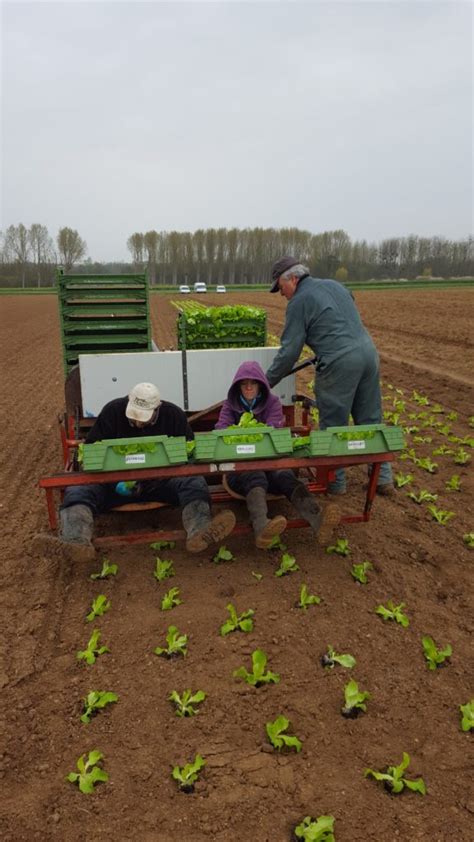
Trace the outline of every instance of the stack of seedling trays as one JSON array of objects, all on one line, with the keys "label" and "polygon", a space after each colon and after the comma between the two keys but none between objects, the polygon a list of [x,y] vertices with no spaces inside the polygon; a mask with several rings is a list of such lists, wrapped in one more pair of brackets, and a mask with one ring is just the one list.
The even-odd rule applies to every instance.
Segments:
[{"label": "stack of seedling trays", "polygon": [[149,298],[146,274],[114,275],[68,275],[59,270],[57,277],[57,284],[65,375],[78,363],[79,354],[113,353],[147,351],[152,350],[149,311]]},{"label": "stack of seedling trays", "polygon": [[266,343],[266,311],[260,308],[239,305],[235,306],[186,308],[179,316],[177,322],[178,344],[179,350],[188,349],[258,347],[264,347]]},{"label": "stack of seedling trays", "polygon": [[265,459],[283,457],[292,454],[292,438],[290,428],[276,428],[259,426],[254,427],[214,430],[208,433],[196,433],[195,438],[194,461],[199,462],[225,462],[229,461]]},{"label": "stack of seedling trays", "polygon": [[309,456],[345,456],[359,454],[373,454],[403,450],[405,442],[402,428],[381,424],[373,425],[358,425],[343,427],[330,427],[323,431],[311,431],[310,435]]},{"label": "stack of seedling trays", "polygon": [[170,437],[164,435],[158,436],[128,438],[104,440],[90,444],[84,444],[82,448],[82,465],[85,472],[103,472],[128,470],[140,468],[148,468],[165,467],[183,464],[187,462],[187,450],[185,437]]}]

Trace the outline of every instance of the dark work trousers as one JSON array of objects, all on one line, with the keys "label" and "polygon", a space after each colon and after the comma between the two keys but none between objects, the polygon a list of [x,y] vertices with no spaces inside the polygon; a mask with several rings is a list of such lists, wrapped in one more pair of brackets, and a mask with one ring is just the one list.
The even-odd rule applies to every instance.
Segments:
[{"label": "dark work trousers", "polygon": [[114,507],[129,503],[152,502],[160,502],[183,508],[193,501],[200,500],[210,503],[210,498],[207,484],[202,476],[156,480],[149,480],[139,483],[139,493],[128,496],[118,494],[115,490],[115,484],[67,486],[61,508],[62,509],[79,504],[88,506],[92,511],[94,516],[107,511]]},{"label": "dark work trousers", "polygon": [[293,471],[289,470],[277,470],[275,471],[253,471],[238,473],[231,473],[227,474],[227,481],[230,488],[237,493],[245,497],[254,487],[263,487],[265,491],[272,494],[283,495],[290,499],[295,488],[300,484]]}]

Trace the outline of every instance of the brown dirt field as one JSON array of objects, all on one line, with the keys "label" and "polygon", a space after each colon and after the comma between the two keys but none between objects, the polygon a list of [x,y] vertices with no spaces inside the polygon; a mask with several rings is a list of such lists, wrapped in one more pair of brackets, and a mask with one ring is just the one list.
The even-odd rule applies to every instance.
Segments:
[{"label": "brown dirt field", "polygon": [[[2,718],[0,835],[6,842],[108,840],[223,842],[289,842],[292,828],[306,815],[333,814],[337,842],[411,840],[471,842],[474,810],[472,734],[460,730],[459,706],[474,698],[472,658],[472,589],[474,553],[463,545],[463,534],[474,530],[471,466],[455,466],[452,455],[437,455],[438,473],[430,474],[408,461],[398,460],[394,469],[415,476],[410,488],[438,493],[437,507],[457,513],[445,527],[432,521],[425,505],[416,505],[401,488],[394,499],[377,499],[370,523],[341,526],[338,537],[348,537],[352,552],[348,560],[316,549],[307,530],[293,530],[284,537],[301,570],[282,579],[273,576],[280,556],[256,550],[249,538],[227,540],[237,560],[216,567],[208,558],[189,557],[179,545],[171,551],[183,604],[164,615],[159,602],[169,583],[157,584],[152,575],[156,554],[147,546],[115,547],[107,556],[120,567],[116,579],[98,584],[88,577],[100,564],[74,567],[30,553],[30,538],[47,524],[44,501],[37,487],[38,478],[62,467],[56,418],[63,409],[63,378],[55,296],[4,296],[0,298],[0,350],[3,367],[1,479],[1,510],[3,514],[2,660],[0,666]],[[443,406],[442,418],[456,410],[451,432],[461,437],[474,434],[467,421],[473,412],[472,293],[467,290],[358,292],[357,305],[380,350],[386,410],[396,398],[407,401],[401,422],[421,426],[407,415],[427,409],[413,402],[414,389]],[[403,750],[411,755],[409,777],[423,776],[429,793],[391,796],[362,772],[401,762]],[[109,595],[113,607],[97,624],[111,652],[89,667],[75,659],[91,633],[84,616],[98,593]],[[110,781],[86,797],[65,780],[80,755],[93,749],[103,752]],[[253,649],[264,648],[271,668],[282,677],[278,685],[254,689],[232,678],[233,670],[248,662]],[[300,754],[277,754],[267,748],[264,723],[284,713],[304,745]],[[267,306],[270,332],[280,334],[286,302],[276,296],[207,295],[205,303],[251,303]],[[154,336],[160,347],[173,347],[176,312],[164,295],[152,298]],[[171,766],[191,761],[199,751],[208,761],[194,795],[180,794],[170,776]],[[365,714],[353,721],[340,717],[344,685],[351,677],[372,694]],[[167,699],[170,691],[189,688],[208,693],[198,717],[177,719]],[[153,654],[172,622],[190,637],[186,659],[166,662]],[[80,723],[81,699],[92,689],[116,691],[121,699],[87,725]],[[218,635],[230,600],[239,611],[255,608],[255,628],[250,634]],[[420,641],[422,634],[431,634],[440,647],[450,642],[454,653],[447,667],[431,673],[425,666]],[[357,658],[355,670],[323,670],[318,660],[329,644]],[[390,599],[405,603],[411,626],[383,623],[373,610]],[[350,491],[342,501],[344,511],[360,508],[365,480],[362,469],[349,469]],[[305,613],[294,606],[303,582],[323,600]],[[349,573],[352,562],[372,561],[368,586],[356,585]],[[433,442],[410,443],[422,457],[447,440],[437,428],[425,428]],[[156,522],[156,512],[125,521],[132,529]],[[461,492],[447,492],[444,484],[456,472],[462,479]],[[313,376],[305,370],[300,383],[302,389]],[[287,511],[286,503],[276,502],[273,510]],[[234,504],[238,519],[245,518],[241,506]],[[174,518],[162,511],[160,524]]]}]

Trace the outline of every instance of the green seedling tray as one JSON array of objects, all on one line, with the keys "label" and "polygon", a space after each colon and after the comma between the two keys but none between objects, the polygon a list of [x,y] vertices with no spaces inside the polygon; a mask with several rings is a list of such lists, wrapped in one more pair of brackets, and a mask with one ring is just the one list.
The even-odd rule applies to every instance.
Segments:
[{"label": "green seedling tray", "polygon": [[[275,429],[270,427],[243,428],[238,432],[231,432],[227,429],[221,430],[215,430],[208,433],[196,433],[195,440],[194,461],[201,462],[249,460],[283,457],[292,454],[292,438],[290,428]],[[257,442],[238,442],[226,444],[223,438],[232,435],[238,436],[259,434],[263,436],[262,440]]]},{"label": "green seedling tray", "polygon": [[[188,461],[185,437],[170,437],[164,436],[154,436],[105,440],[91,444],[84,444],[83,451],[83,471],[99,472],[145,468],[164,467],[183,464]],[[138,448],[144,445],[143,450],[135,453],[123,454],[117,453],[113,448],[128,445]],[[156,448],[152,451],[145,448],[153,444]]]},{"label": "green seedling tray", "polygon": [[402,450],[405,444],[403,432],[400,427],[378,424],[341,427],[330,427],[323,431],[311,431],[309,456],[343,456],[361,454],[374,454]]}]

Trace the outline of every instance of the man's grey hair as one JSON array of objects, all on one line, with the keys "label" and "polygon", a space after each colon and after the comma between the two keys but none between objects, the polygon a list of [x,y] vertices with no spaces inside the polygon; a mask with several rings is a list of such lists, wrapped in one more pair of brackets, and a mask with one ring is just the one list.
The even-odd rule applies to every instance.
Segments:
[{"label": "man's grey hair", "polygon": [[287,280],[291,277],[295,276],[299,279],[304,276],[310,274],[310,269],[302,264],[296,264],[281,275],[279,279]]}]

